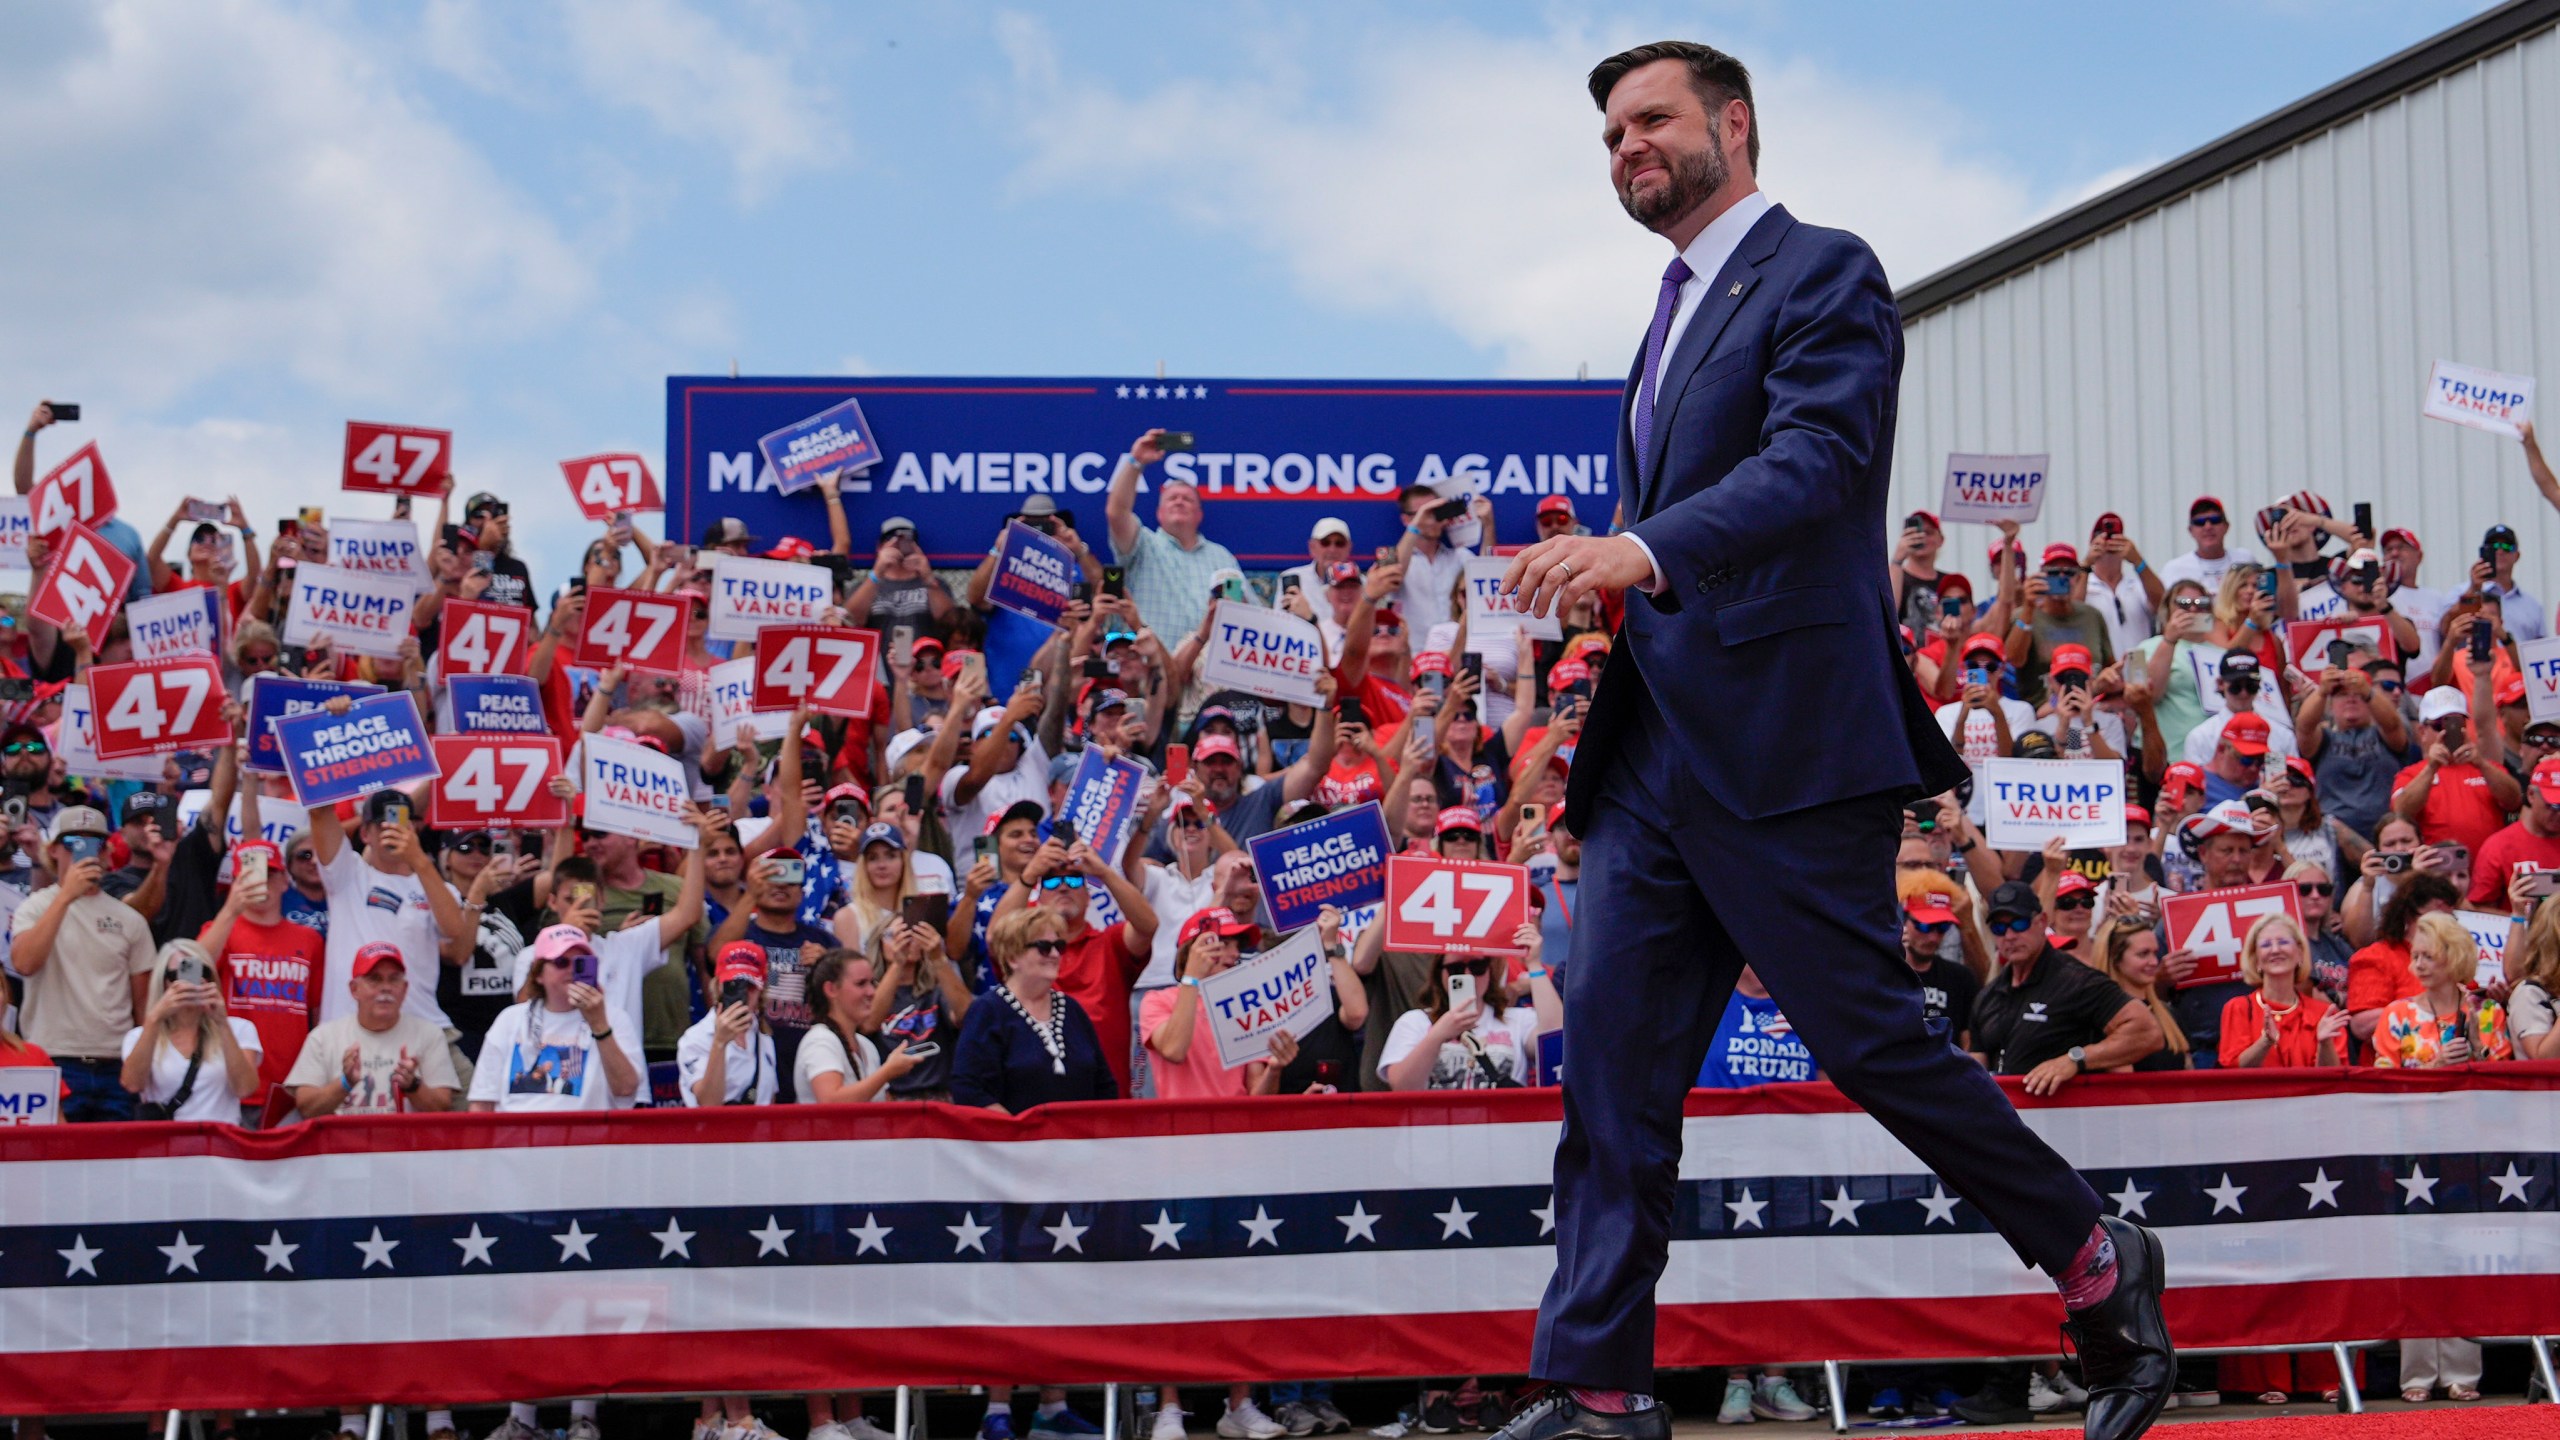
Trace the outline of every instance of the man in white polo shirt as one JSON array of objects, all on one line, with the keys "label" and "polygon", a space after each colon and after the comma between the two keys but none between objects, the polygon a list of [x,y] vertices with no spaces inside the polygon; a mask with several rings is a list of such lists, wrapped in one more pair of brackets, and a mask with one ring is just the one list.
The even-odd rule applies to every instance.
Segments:
[{"label": "man in white polo shirt", "polygon": [[1309,595],[1311,604],[1325,589],[1325,578],[1333,564],[1350,560],[1352,547],[1351,531],[1348,522],[1337,516],[1325,516],[1315,523],[1308,542],[1309,560],[1281,571],[1278,586],[1285,588],[1294,576],[1298,585]]}]

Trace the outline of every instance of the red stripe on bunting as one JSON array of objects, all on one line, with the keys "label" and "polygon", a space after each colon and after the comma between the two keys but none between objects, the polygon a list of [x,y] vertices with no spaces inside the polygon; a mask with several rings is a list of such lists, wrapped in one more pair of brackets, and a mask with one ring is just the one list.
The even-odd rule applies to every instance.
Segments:
[{"label": "red stripe on bunting", "polygon": [[[623,1144],[788,1143],[935,1138],[975,1141],[1085,1140],[1488,1123],[1558,1123],[1560,1091],[1524,1090],[1282,1097],[1207,1101],[1125,1101],[1053,1105],[1019,1117],[947,1105],[789,1106],[536,1115],[464,1114],[325,1119],[265,1133],[200,1122],[0,1128],[0,1163],[182,1156],[275,1160],[330,1154]],[[2426,1070],[2372,1069],[2231,1070],[2085,1077],[2051,1100],[2028,1097],[2013,1079],[2001,1082],[2019,1110],[2238,1101],[2352,1093],[2546,1090],[2560,1084],[2560,1060]],[[1684,1108],[1688,1116],[1837,1114],[1859,1109],[1826,1081],[1729,1091],[1693,1090]]]},{"label": "red stripe on bunting", "polygon": [[[1048,1383],[1199,1383],[1517,1373],[1528,1354],[1533,1315],[1515,1311],[1126,1326],[839,1329],[813,1314],[806,1330],[628,1335],[366,1346],[308,1346],[16,1355],[0,1366],[0,1413],[85,1413],[386,1403],[452,1405],[604,1394],[792,1393],[921,1385]],[[1748,1303],[1667,1307],[1660,1316],[1656,1363],[1664,1367],[2052,1354],[2060,1306],[2049,1294],[2004,1297]],[[2549,1276],[2475,1279],[2365,1280],[2179,1290],[2168,1298],[2172,1330],[2186,1346],[2277,1345],[2451,1334],[2524,1334],[2549,1323]],[[860,1302],[848,1285],[847,1312]]]}]

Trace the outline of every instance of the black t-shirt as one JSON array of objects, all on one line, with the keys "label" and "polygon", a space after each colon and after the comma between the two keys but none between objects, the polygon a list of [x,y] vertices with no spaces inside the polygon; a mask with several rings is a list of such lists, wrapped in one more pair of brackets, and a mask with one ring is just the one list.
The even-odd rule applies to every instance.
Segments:
[{"label": "black t-shirt", "polygon": [[1960,1038],[1969,1025],[1980,983],[1964,964],[1942,958],[1933,959],[1928,969],[1913,971],[1923,995],[1924,1009],[1932,1029],[1944,1034],[1951,1042]]},{"label": "black t-shirt", "polygon": [[886,580],[874,575],[874,597],[865,626],[886,637],[897,625],[911,626],[916,637],[942,638],[932,619],[930,586],[940,583],[931,579]]},{"label": "black t-shirt", "polygon": [[516,1000],[516,962],[526,942],[541,929],[541,916],[534,903],[534,882],[530,878],[493,893],[482,916],[473,953],[461,966],[440,965],[436,998],[460,1036],[461,1049],[476,1061],[483,1036],[499,1014]]},{"label": "black t-shirt", "polygon": [[529,570],[523,562],[511,555],[500,554],[494,557],[489,586],[480,599],[486,603],[515,605],[531,610],[534,606],[534,594]]},{"label": "black t-shirt", "polygon": [[2198,1068],[2218,1068],[2220,1027],[2224,1008],[2230,999],[2250,992],[2252,987],[2244,981],[2233,979],[2192,985],[2176,990],[2169,998],[2170,1011],[2188,1040]]},{"label": "black t-shirt", "polygon": [[223,822],[209,814],[180,837],[173,849],[160,915],[153,925],[155,942],[164,944],[172,938],[196,938],[221,909],[223,888],[218,879],[222,851],[214,845],[209,827]]},{"label": "black t-shirt", "polygon": [[2107,1024],[2131,999],[2122,989],[2095,970],[2048,946],[2037,958],[2023,987],[2012,985],[2012,971],[2004,965],[1978,994],[1972,1010],[1972,1049],[1989,1057],[1994,1074],[2023,1075],[2047,1060],[2065,1056],[2071,1048],[2093,1046],[2103,1038]]}]

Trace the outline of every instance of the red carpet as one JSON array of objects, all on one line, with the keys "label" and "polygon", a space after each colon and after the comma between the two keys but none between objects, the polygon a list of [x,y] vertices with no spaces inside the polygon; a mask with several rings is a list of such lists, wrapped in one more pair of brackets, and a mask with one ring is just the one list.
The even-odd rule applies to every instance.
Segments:
[{"label": "red carpet", "polygon": [[2534,1405],[2444,1407],[2385,1414],[2279,1417],[2159,1424],[2149,1433],[2153,1440],[2553,1440],[2560,1435],[2560,1406]]}]

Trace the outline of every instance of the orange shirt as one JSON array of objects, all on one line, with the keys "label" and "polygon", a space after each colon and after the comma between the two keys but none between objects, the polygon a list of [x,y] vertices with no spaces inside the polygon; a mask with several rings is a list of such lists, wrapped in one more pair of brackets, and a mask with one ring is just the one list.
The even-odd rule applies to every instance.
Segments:
[{"label": "orange shirt", "polygon": [[2398,1000],[2421,993],[2422,988],[2410,969],[2410,951],[2406,944],[2378,940],[2351,955],[2346,1004],[2351,1013],[2382,1009]]},{"label": "orange shirt", "polygon": [[[2316,1031],[2320,1021],[2332,1008],[2317,993],[2302,993],[2291,1011],[2278,1016],[2276,1042],[2261,1064],[2268,1067],[2305,1067],[2320,1064]],[[2252,991],[2227,1000],[2221,1016],[2219,1038],[2219,1063],[2226,1068],[2237,1068],[2241,1054],[2264,1036],[2268,1009],[2262,991]]]}]

